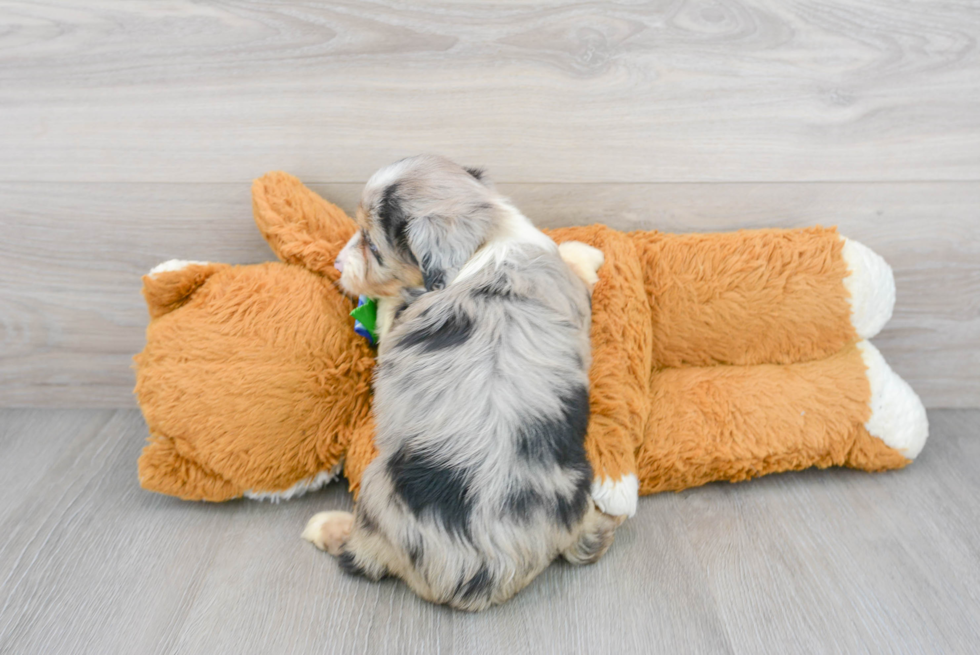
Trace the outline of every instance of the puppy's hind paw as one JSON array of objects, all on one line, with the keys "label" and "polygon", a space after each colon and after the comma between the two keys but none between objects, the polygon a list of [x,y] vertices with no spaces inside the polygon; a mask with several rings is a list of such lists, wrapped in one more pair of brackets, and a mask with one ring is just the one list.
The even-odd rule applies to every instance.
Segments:
[{"label": "puppy's hind paw", "polygon": [[318,548],[326,551],[332,555],[337,556],[341,554],[343,545],[348,540],[353,524],[354,518],[351,513],[339,511],[330,511],[317,513],[309,520],[302,534],[302,538],[312,543]]}]

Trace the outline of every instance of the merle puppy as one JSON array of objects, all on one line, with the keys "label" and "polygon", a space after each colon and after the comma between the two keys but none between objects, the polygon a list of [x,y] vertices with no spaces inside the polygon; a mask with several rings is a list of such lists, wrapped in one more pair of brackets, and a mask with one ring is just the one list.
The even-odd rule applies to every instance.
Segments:
[{"label": "merle puppy", "polygon": [[419,155],[380,169],[368,182],[356,215],[360,229],[338,258],[342,286],[350,293],[381,297],[381,343],[374,379],[377,457],[364,473],[354,514],[327,511],[312,517],[303,536],[336,556],[345,570],[376,580],[389,574],[399,577],[424,599],[466,610],[480,610],[509,599],[560,555],[574,564],[593,563],[608,549],[620,520],[598,511],[590,496],[592,473],[583,444],[589,418],[588,369],[590,362],[590,287],[603,254],[579,242],[558,247],[492,187],[479,170],[467,170],[441,157]]}]

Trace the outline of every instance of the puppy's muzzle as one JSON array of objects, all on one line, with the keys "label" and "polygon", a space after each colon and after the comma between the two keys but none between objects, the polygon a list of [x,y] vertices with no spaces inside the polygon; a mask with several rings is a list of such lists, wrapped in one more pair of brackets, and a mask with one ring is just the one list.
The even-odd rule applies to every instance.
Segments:
[{"label": "puppy's muzzle", "polygon": [[335,268],[340,272],[343,273],[344,266],[355,243],[356,239],[352,237],[340,252],[336,258],[334,264]]}]

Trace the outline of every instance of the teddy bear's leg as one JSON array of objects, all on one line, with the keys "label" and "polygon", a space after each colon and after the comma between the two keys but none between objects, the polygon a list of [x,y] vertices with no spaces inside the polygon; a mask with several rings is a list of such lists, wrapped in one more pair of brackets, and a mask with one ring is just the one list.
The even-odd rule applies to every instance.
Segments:
[{"label": "teddy bear's leg", "polygon": [[849,294],[848,300],[851,310],[851,321],[858,336],[863,339],[870,339],[877,335],[892,316],[896,294],[894,278],[891,268],[882,257],[863,244],[845,237],[841,237],[844,243],[841,253],[849,273],[842,281]]},{"label": "teddy bear's leg", "polygon": [[895,375],[870,343],[862,342],[823,360],[785,365],[770,365],[665,369],[654,374],[651,389],[651,413],[645,439],[637,455],[642,493],[684,489],[717,480],[741,481],[770,473],[816,467],[847,466],[873,472],[904,467],[920,452],[928,433],[924,408],[906,383]]},{"label": "teddy bear's leg", "polygon": [[201,261],[169,260],[151,269],[147,275],[143,276],[143,293],[151,317],[155,318],[168,313],[184,304],[194,292],[212,275],[221,270],[228,268],[228,264],[217,264]]},{"label": "teddy bear's leg", "polygon": [[187,500],[200,500],[218,502],[240,497],[243,490],[234,483],[182,453],[173,439],[159,434],[153,433],[143,450],[138,462],[138,468],[140,484],[144,489],[177,497]]}]

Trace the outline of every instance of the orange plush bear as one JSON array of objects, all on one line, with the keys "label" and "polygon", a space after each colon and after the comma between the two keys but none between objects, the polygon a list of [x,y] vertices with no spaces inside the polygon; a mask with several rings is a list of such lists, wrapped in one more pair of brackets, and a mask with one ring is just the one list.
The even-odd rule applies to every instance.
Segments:
[{"label": "orange plush bear", "polygon": [[[889,267],[876,253],[827,229],[741,231],[724,234],[624,233],[598,225],[550,230],[555,241],[579,240],[601,249],[606,257],[593,295],[591,412],[586,446],[596,475],[592,493],[599,507],[613,515],[633,515],[638,495],[691,487],[717,480],[739,481],[774,472],[836,465],[876,471],[903,467],[920,453],[928,433],[925,410],[916,395],[869,342],[891,316],[895,284]],[[352,302],[337,289],[333,260],[356,228],[350,218],[285,173],[270,173],[253,183],[255,222],[281,261],[248,266],[172,261],[155,268],[142,280],[151,318],[145,351],[136,356],[137,395],[151,435],[138,464],[143,487],[187,499],[219,501],[239,497],[284,499],[318,488],[344,471],[355,494],[362,471],[374,455],[370,381],[375,352],[353,329]]]}]

